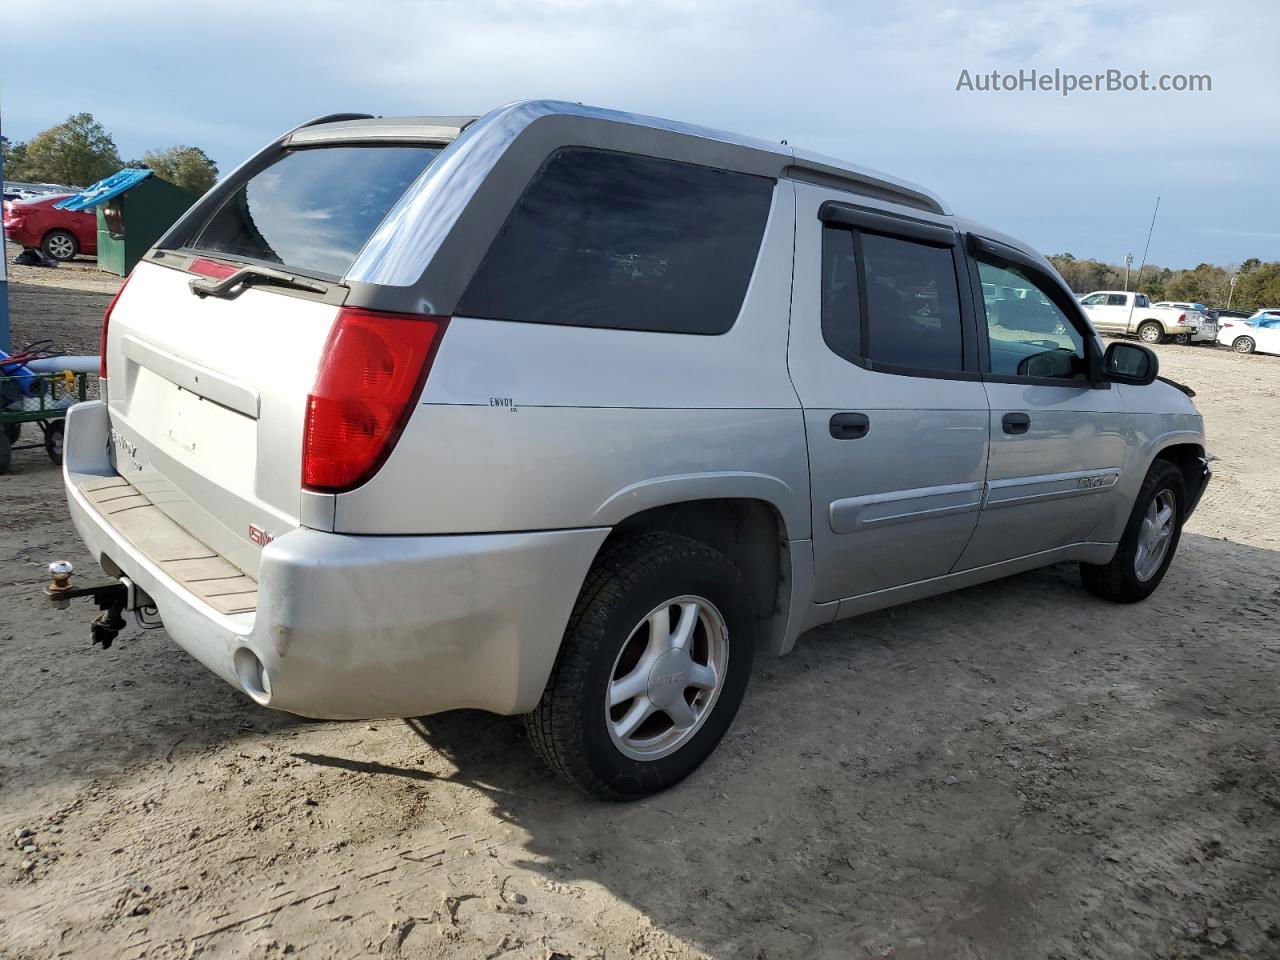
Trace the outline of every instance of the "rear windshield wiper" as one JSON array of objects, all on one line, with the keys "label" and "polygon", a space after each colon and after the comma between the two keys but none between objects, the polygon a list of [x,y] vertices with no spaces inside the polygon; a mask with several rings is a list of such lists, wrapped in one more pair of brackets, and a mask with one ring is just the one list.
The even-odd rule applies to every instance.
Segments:
[{"label": "rear windshield wiper", "polygon": [[266,266],[245,265],[222,279],[206,278],[194,278],[189,284],[191,291],[197,296],[203,298],[209,296],[224,298],[231,297],[236,287],[258,284],[286,286],[322,294],[329,292],[327,287],[315,281]]}]

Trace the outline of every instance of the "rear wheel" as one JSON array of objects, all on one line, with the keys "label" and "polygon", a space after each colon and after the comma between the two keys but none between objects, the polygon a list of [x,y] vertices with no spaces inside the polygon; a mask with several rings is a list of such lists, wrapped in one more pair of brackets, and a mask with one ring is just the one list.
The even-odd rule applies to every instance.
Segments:
[{"label": "rear wheel", "polygon": [[1158,459],[1150,469],[1143,483],[1115,555],[1107,565],[1080,564],[1083,584],[1090,592],[1115,602],[1132,603],[1147,598],[1161,582],[1175,554],[1179,541],[1186,500],[1185,485],[1181,471],[1174,464]]},{"label": "rear wheel", "polygon": [[3,425],[3,434],[11,444],[17,443],[21,435],[21,423],[8,423]]},{"label": "rear wheel", "polygon": [[1154,344],[1160,342],[1163,338],[1163,329],[1159,323],[1154,321],[1148,321],[1141,324],[1137,331],[1139,339],[1146,343]]},{"label": "rear wheel", "polygon": [[695,770],[715,748],[732,722],[746,690],[755,646],[755,623],[750,592],[740,572],[726,556],[699,542],[671,534],[655,533],[625,541],[606,551],[591,570],[572,614],[553,671],[538,707],[525,718],[531,742],[551,767],[582,790],[602,799],[619,800],[639,797],[674,785]]},{"label": "rear wheel", "polygon": [[1190,334],[1184,333],[1174,334],[1172,338],[1173,342],[1178,345],[1190,345]]},{"label": "rear wheel", "polygon": [[59,261],[68,261],[74,259],[79,250],[78,242],[73,234],[64,230],[55,230],[50,232],[43,238],[42,249],[46,256]]},{"label": "rear wheel", "polygon": [[50,422],[45,429],[45,447],[50,460],[56,465],[61,466],[63,462],[64,420]]},{"label": "rear wheel", "polygon": [[0,435],[0,475],[8,473],[11,462],[12,455],[10,442],[7,436]]},{"label": "rear wheel", "polygon": [[1243,336],[1235,339],[1232,344],[1232,348],[1235,352],[1243,354],[1249,354],[1254,352],[1256,344],[1252,338],[1247,336]]}]

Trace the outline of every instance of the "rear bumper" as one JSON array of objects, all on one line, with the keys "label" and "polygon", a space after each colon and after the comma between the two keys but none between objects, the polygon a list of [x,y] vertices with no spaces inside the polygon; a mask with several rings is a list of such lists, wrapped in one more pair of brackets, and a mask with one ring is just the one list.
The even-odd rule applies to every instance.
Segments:
[{"label": "rear bumper", "polygon": [[91,553],[108,570],[125,574],[152,597],[172,639],[220,677],[266,706],[309,716],[343,719],[422,715],[465,706],[509,714],[531,710],[542,693],[578,591],[608,528],[468,536],[352,536],[299,528],[277,538],[263,549],[256,612],[226,615],[208,605],[108,523],[77,486],[86,478],[114,474],[106,453],[110,425],[105,404],[94,402],[76,405],[68,417],[64,450],[64,474],[71,518]]},{"label": "rear bumper", "polygon": [[25,226],[13,227],[5,224],[4,231],[5,237],[10,241],[25,248],[38,248],[42,239]]}]

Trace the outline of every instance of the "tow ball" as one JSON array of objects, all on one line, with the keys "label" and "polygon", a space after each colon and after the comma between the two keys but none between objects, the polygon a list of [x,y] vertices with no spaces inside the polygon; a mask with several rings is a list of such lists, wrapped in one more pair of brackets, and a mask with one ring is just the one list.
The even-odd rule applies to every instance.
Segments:
[{"label": "tow ball", "polygon": [[133,610],[140,626],[148,627],[161,625],[144,616],[144,612],[154,615],[155,605],[127,578],[121,577],[117,582],[82,588],[71,587],[71,577],[74,571],[72,564],[66,561],[55,561],[48,566],[51,580],[44,588],[44,593],[56,608],[67,609],[72,599],[90,597],[101,613],[90,623],[91,643],[107,650],[127,624],[122,613],[127,609]]}]

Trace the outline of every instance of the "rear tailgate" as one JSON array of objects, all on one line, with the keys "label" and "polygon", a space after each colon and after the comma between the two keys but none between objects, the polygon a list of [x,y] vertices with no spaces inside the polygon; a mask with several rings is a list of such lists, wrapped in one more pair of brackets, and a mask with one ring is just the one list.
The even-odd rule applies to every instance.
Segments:
[{"label": "rear tailgate", "polygon": [[[111,441],[116,469],[145,499],[250,576],[257,576],[262,545],[301,524],[332,526],[332,495],[303,493],[300,482],[306,404],[328,336],[348,291],[340,279],[387,212],[442,149],[438,143],[352,144],[336,140],[298,150],[278,144],[196,206],[134,271],[109,316],[106,346]],[[226,277],[243,269],[232,286],[204,296],[193,293],[192,282]]]},{"label": "rear tailgate", "polygon": [[306,400],[337,306],[250,288],[231,300],[192,295],[189,273],[146,262],[139,264],[111,316],[107,351],[109,375],[108,402],[117,470],[153,503],[199,539],[251,575],[257,572],[259,551],[265,541],[299,524],[301,439]]}]

